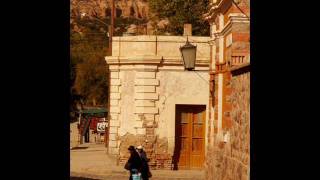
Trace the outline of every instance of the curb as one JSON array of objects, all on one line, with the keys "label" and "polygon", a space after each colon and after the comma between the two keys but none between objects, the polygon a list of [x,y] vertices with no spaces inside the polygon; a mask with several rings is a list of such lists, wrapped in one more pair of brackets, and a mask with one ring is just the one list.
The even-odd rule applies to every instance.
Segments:
[{"label": "curb", "polygon": [[[106,180],[112,178],[118,178],[119,180],[123,178],[128,180],[129,174],[128,172],[119,171],[115,171],[109,170],[111,171],[107,171],[108,174],[101,175],[97,175],[85,173],[71,172],[70,173],[70,177],[84,178],[88,178],[96,180]],[[203,180],[206,178],[200,177],[191,176],[187,177],[179,176],[173,177],[169,175],[160,174],[154,173],[152,178],[149,179],[156,180]]]},{"label": "curb", "polygon": [[118,173],[116,174],[112,174],[96,175],[86,173],[70,172],[70,177],[77,177],[86,178],[97,179],[101,180],[111,178],[109,177],[115,176],[117,177],[122,176],[123,178],[127,178],[130,176],[126,174],[121,173],[123,174]]}]

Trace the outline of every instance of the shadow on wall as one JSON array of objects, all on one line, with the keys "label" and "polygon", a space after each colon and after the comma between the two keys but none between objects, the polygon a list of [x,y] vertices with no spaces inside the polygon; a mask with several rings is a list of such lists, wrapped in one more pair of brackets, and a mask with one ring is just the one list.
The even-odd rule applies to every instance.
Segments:
[{"label": "shadow on wall", "polygon": [[177,121],[181,118],[181,114],[177,112],[176,111],[176,116],[175,118],[176,120],[175,127],[176,125],[175,129],[175,146],[174,150],[173,163],[173,170],[178,170],[178,165],[180,156],[180,152],[181,142],[180,142],[178,137],[180,136],[179,132],[179,128],[176,124],[177,124]]},{"label": "shadow on wall", "polygon": [[83,149],[87,149],[89,147],[74,147],[70,150],[78,150]]}]

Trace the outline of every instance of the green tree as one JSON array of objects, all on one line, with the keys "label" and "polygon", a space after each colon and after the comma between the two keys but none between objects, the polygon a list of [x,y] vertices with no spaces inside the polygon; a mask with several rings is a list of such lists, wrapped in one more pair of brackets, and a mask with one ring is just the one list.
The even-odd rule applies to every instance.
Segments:
[{"label": "green tree", "polygon": [[203,14],[207,12],[208,5],[210,0],[149,0],[149,5],[152,12],[156,17],[161,18],[168,18],[170,23],[166,31],[175,35],[183,35],[183,25],[187,23],[192,24],[193,29],[192,31],[193,35],[205,36],[209,36],[210,28],[209,23],[205,21],[202,17]]},{"label": "green tree", "polygon": [[[70,104],[71,113],[75,110],[80,103],[91,106],[99,105],[106,106],[107,102],[107,93],[108,88],[107,81],[107,70],[106,63],[104,59],[108,51],[108,45],[107,29],[108,29],[107,25],[96,20],[95,18],[97,18],[106,23],[110,22],[110,17],[84,17],[74,16],[70,27],[70,76],[71,86],[70,91],[71,95]],[[114,36],[120,36],[126,31],[126,27],[131,24],[143,24],[147,21],[131,18],[124,18],[120,17],[115,19],[115,28]],[[71,118],[75,115],[72,113]]]},{"label": "green tree", "polygon": [[83,101],[84,105],[89,105],[93,106],[100,105],[105,106],[107,102],[107,69],[106,64],[104,58],[107,54],[108,43],[108,39],[105,33],[99,32],[99,29],[94,27],[92,24],[88,23],[90,27],[85,27],[81,33],[77,32],[71,30],[70,39],[70,61],[71,75],[70,79],[72,87],[71,88],[71,105],[73,110],[76,106],[76,104],[80,103],[80,99]]}]

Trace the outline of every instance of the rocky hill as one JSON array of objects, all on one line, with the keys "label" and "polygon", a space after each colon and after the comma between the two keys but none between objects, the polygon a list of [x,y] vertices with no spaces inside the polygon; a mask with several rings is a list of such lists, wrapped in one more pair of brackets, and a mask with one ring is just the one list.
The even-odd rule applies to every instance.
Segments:
[{"label": "rocky hill", "polygon": [[[109,16],[111,11],[111,0],[71,0],[71,14],[77,16],[78,16],[82,13],[87,13],[85,14],[101,17]],[[148,1],[146,0],[115,0],[116,11],[117,17],[134,17],[138,19],[147,19],[149,16],[149,10]]]},{"label": "rocky hill", "polygon": [[[154,34],[156,28],[163,28],[169,23],[165,20],[152,20],[152,15],[149,10],[149,5],[147,0],[115,0],[116,13],[116,17],[121,19],[122,18],[128,18],[135,19],[146,23],[138,24],[130,23],[126,25],[126,29],[128,33],[141,34]],[[70,10],[70,19],[71,23],[75,23],[74,19],[79,18],[83,15],[97,17],[101,19],[104,19],[111,16],[111,0],[70,0],[71,7]],[[74,27],[79,29],[79,25],[75,25]],[[116,31],[120,28],[116,29]]]}]

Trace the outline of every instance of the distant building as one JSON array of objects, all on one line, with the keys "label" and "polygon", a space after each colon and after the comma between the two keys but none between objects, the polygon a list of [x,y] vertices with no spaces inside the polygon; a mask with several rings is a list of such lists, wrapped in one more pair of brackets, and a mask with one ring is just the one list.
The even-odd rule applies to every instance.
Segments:
[{"label": "distant building", "polygon": [[107,124],[108,126],[108,121],[106,121],[106,119],[108,112],[106,108],[100,107],[89,107],[85,106],[87,107],[82,107],[78,109],[75,113],[77,114],[78,120],[78,121],[71,123],[70,124],[70,147],[72,148],[76,147],[80,144],[87,143],[107,143],[108,138],[104,135],[109,134],[107,133],[105,128]]}]

